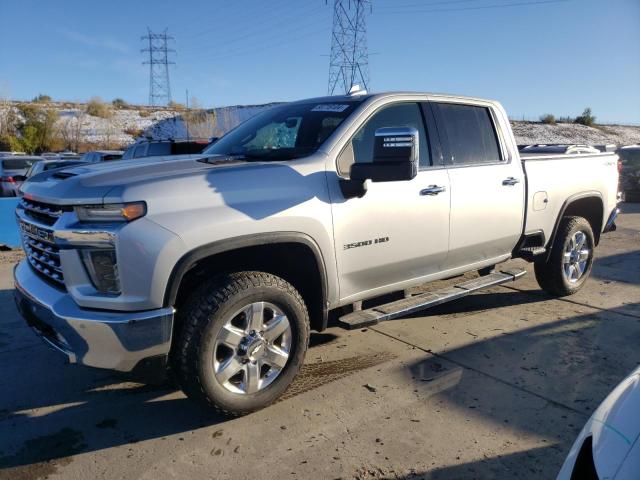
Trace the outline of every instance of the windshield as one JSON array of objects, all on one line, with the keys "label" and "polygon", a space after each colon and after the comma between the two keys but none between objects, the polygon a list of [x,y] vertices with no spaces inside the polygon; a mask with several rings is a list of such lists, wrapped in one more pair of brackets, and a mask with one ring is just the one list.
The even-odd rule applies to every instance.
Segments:
[{"label": "windshield", "polygon": [[292,104],[274,107],[248,120],[205,149],[203,153],[239,156],[252,159],[267,160],[286,160],[307,156],[315,152],[320,146],[353,111],[360,102],[354,101],[337,101],[335,102]]},{"label": "windshield", "polygon": [[2,160],[2,164],[4,169],[9,170],[14,170],[27,169],[36,162],[39,160],[31,158],[25,158],[23,159],[8,159]]}]

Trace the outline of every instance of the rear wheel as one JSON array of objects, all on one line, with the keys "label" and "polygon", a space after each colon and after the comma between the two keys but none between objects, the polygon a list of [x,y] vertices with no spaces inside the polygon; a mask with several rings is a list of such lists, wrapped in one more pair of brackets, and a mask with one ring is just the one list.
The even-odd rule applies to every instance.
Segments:
[{"label": "rear wheel", "polygon": [[287,389],[302,365],[309,340],[309,319],[304,301],[293,286],[281,278],[263,272],[237,272],[207,283],[194,293],[184,306],[179,320],[183,322],[173,357],[173,364],[178,381],[185,393],[192,398],[210,405],[227,414],[240,415],[265,407],[274,401]]},{"label": "rear wheel", "polygon": [[588,221],[584,217],[570,216],[562,219],[549,257],[546,262],[536,262],[534,266],[536,279],[540,287],[552,295],[557,296],[566,296],[575,293],[582,288],[590,274],[592,268],[595,242],[592,230]]}]

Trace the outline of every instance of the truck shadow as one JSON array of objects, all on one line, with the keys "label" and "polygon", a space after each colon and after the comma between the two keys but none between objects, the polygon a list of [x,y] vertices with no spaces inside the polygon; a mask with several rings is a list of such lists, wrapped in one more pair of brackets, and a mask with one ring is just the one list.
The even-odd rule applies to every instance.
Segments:
[{"label": "truck shadow", "polygon": [[[18,331],[18,345],[0,344],[0,399],[0,430],[4,433],[0,437],[0,478],[39,478],[55,472],[53,465],[67,462],[73,455],[83,452],[99,451],[107,448],[180,434],[179,442],[197,429],[219,425],[225,428],[238,420],[219,414],[188,399],[169,381],[152,386],[133,382],[131,376],[86,367],[65,365],[57,353],[46,348],[19,318],[10,300],[11,291],[0,291],[0,307],[4,317],[0,324],[0,339],[6,330]],[[337,340],[337,335],[326,333],[312,333],[309,351]],[[295,394],[315,388],[317,382],[307,380],[308,385],[298,385]],[[47,376],[41,375],[46,366]],[[376,363],[361,366],[365,369]]]},{"label": "truck shadow", "polygon": [[[333,172],[315,172],[305,175],[288,165],[274,162],[270,163],[242,165],[238,168],[214,168],[207,174],[206,179],[212,192],[219,194],[222,198],[226,207],[233,209],[255,220],[261,220],[315,199],[319,200],[328,208],[332,202],[330,198],[327,183],[327,175],[338,176]],[[338,198],[332,203],[338,203],[342,200]],[[198,202],[202,203],[203,199],[199,198]]]},{"label": "truck shadow", "polygon": [[557,471],[550,468],[544,460],[557,454],[559,447],[555,445],[536,448],[525,451],[494,456],[475,461],[461,463],[444,467],[439,467],[429,470],[420,471],[406,475],[396,475],[384,477],[375,477],[381,480],[476,480],[502,480],[506,478],[527,478],[546,479],[555,478]]},{"label": "truck shadow", "polygon": [[636,250],[629,252],[621,253],[600,258],[596,258],[592,272],[592,276],[605,281],[612,280],[623,283],[640,285],[640,250]]},{"label": "truck shadow", "polygon": [[[590,415],[618,383],[640,363],[640,358],[635,347],[640,341],[639,316],[621,315],[609,309],[581,314],[531,327],[504,332],[484,331],[467,343],[453,348],[434,347],[426,350],[430,355],[399,370],[398,374],[411,377],[421,397],[433,399],[455,415],[479,424],[489,422],[498,430],[511,430],[553,445],[550,449],[534,449],[512,457],[524,464],[514,470],[515,464],[502,456],[484,461],[448,467],[416,478],[510,478],[516,470],[519,478],[552,478],[556,475],[576,436]],[[481,298],[468,297],[474,307],[457,309],[453,305],[440,313],[450,322],[464,322],[465,318],[456,318],[457,313],[479,309]],[[453,451],[463,451],[470,446],[468,441],[461,439],[450,446]],[[495,303],[495,296],[491,296],[491,306]]]},{"label": "truck shadow", "polygon": [[[553,466],[559,462],[589,414],[608,392],[639,360],[633,347],[640,341],[640,332],[630,339],[628,328],[615,333],[611,331],[612,313],[602,312],[588,315],[580,315],[474,341],[460,348],[439,350],[415,363],[399,369],[398,374],[411,377],[421,395],[428,397],[436,396],[449,406],[497,426],[544,436],[556,434],[562,429]],[[13,356],[14,362],[19,363],[21,381],[15,383],[11,388],[12,406],[0,409],[0,425],[5,434],[0,439],[0,466],[9,476],[26,468],[32,473],[50,472],[52,462],[61,464],[77,453],[92,452],[151,439],[177,440],[169,435],[181,435],[177,441],[204,427],[232,428],[242,419],[231,419],[199,407],[168,384],[155,386],[123,382],[124,377],[86,368],[62,366],[56,354],[34,346],[24,356]],[[509,305],[530,303],[533,295],[504,292],[469,297],[440,312],[446,316]],[[334,341],[337,337],[329,332],[312,336],[313,347]],[[564,425],[560,430],[556,424],[560,415],[549,415],[549,408],[562,409]],[[472,468],[491,473],[494,469],[491,462],[481,462]],[[41,374],[44,362],[51,374],[45,383]],[[563,398],[562,405],[545,399]],[[439,476],[424,478],[447,478],[445,469]],[[495,464],[504,468],[502,457]],[[514,409],[514,403],[521,403],[521,409]],[[375,365],[371,360],[363,369]],[[6,382],[2,387],[5,392],[9,391]],[[469,478],[485,478],[483,474]]]}]

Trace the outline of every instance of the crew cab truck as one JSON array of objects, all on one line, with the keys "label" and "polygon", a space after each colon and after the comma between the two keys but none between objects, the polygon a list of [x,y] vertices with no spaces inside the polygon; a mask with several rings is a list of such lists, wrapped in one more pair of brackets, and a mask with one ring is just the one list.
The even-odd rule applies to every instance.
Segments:
[{"label": "crew cab truck", "polygon": [[[589,275],[600,235],[615,227],[618,173],[615,153],[520,157],[506,113],[498,102],[466,97],[411,93],[381,93],[316,98],[274,107],[236,127],[198,156],[158,162],[143,159],[75,167],[37,175],[24,184],[22,200],[16,211],[27,257],[15,269],[15,298],[21,314],[43,339],[74,363],[123,371],[167,366],[187,395],[230,414],[241,415],[266,406],[284,393],[303,363],[311,329],[324,330],[330,317],[348,329],[369,325],[466,295],[480,288],[511,281],[525,273],[521,270],[501,271],[499,264],[517,256],[532,262],[539,285],[552,295],[570,295],[581,288]],[[371,309],[349,308],[363,300],[476,270],[482,275],[449,289],[413,296]]]}]

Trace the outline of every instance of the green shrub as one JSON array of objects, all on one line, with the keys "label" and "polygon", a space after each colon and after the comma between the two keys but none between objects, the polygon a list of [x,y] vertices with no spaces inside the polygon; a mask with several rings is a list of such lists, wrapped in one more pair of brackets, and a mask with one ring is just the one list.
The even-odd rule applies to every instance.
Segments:
[{"label": "green shrub", "polygon": [[126,108],[128,107],[128,103],[124,100],[120,98],[117,98],[112,101],[112,106],[117,109],[121,109]]},{"label": "green shrub", "polygon": [[185,106],[183,104],[173,101],[172,101],[168,103],[167,107],[172,110],[176,110],[180,111],[181,110],[185,110]]},{"label": "green shrub", "polygon": [[594,126],[596,117],[592,115],[592,112],[590,108],[585,108],[585,109],[582,114],[575,118],[574,122],[578,124],[581,124],[587,126]]},{"label": "green shrub", "polygon": [[34,103],[25,103],[17,106],[19,112],[23,119],[18,128],[20,135],[21,149],[28,153],[32,153],[50,150],[56,139],[56,122],[58,118],[58,114],[54,109],[44,107]]},{"label": "green shrub", "polygon": [[540,117],[540,121],[545,124],[554,125],[556,124],[556,119],[554,115],[552,114],[545,114]]},{"label": "green shrub", "polygon": [[21,151],[23,147],[22,143],[20,139],[14,135],[6,135],[0,136],[0,150],[7,151]]},{"label": "green shrub", "polygon": [[43,94],[38,94],[33,100],[33,102],[40,103],[47,103],[52,101],[52,99],[49,95]]},{"label": "green shrub", "polygon": [[106,104],[98,97],[94,97],[87,103],[86,112],[90,115],[95,117],[106,118],[110,118],[112,115],[112,111],[110,107]]}]

